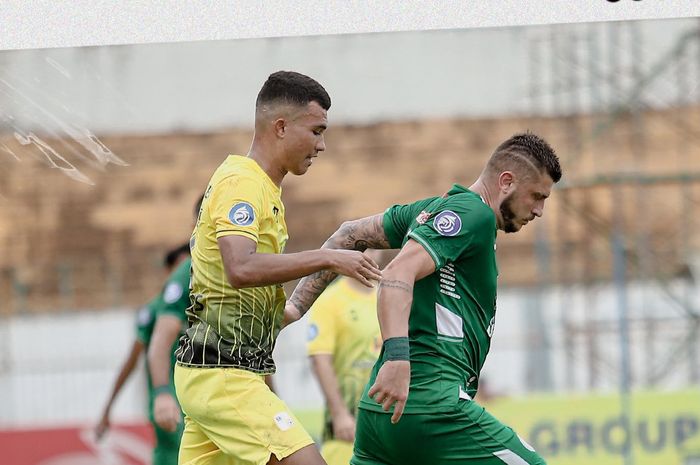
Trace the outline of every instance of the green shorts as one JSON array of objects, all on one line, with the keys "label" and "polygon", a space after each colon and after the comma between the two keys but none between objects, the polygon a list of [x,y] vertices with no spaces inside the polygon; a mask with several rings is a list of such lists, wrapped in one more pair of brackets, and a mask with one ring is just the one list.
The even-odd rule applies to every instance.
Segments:
[{"label": "green shorts", "polygon": [[510,428],[504,425],[474,401],[464,400],[459,402],[455,412],[427,414],[403,414],[396,426],[390,423],[391,414],[360,409],[357,418],[355,444],[351,465],[505,465],[545,465],[545,461]]}]

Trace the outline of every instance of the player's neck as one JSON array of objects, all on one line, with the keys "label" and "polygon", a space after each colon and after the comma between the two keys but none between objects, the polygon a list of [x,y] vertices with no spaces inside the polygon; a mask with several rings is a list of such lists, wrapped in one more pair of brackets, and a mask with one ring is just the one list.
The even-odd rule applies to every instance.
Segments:
[{"label": "player's neck", "polygon": [[495,198],[492,193],[488,186],[480,176],[469,188],[469,190],[476,193],[480,195],[483,201],[491,208],[495,211]]},{"label": "player's neck", "polygon": [[267,144],[259,138],[254,138],[253,142],[248,152],[247,157],[255,161],[273,182],[273,183],[279,187],[286,173],[274,155],[274,149]]}]

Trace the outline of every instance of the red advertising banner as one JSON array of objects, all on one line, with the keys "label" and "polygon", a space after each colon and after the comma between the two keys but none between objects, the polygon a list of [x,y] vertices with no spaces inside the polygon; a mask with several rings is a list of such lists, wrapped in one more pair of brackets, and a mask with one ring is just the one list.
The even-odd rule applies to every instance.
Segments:
[{"label": "red advertising banner", "polygon": [[6,465],[151,465],[154,440],[153,432],[150,424],[119,425],[113,426],[100,441],[96,441],[92,427],[75,427],[36,429],[0,429],[0,447],[3,456],[2,463]]}]

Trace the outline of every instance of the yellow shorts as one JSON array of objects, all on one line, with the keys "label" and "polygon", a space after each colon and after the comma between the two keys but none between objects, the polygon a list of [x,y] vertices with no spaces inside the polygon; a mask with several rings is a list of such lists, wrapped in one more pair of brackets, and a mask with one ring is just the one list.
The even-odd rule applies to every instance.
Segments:
[{"label": "yellow shorts", "polygon": [[179,465],[266,465],[272,453],[280,460],[313,443],[312,439],[288,408],[266,385],[263,376],[245,370],[230,368],[194,368],[175,364],[174,379],[178,400],[185,415],[184,428],[179,454]]},{"label": "yellow shorts", "polygon": [[321,450],[321,454],[325,461],[330,465],[349,465],[353,452],[353,443],[345,441],[335,440],[328,440],[323,443]]}]

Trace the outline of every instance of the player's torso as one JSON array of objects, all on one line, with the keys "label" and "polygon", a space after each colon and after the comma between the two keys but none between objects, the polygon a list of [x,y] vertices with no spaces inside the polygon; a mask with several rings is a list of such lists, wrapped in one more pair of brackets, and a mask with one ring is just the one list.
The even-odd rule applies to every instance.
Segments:
[{"label": "player's torso", "polygon": [[[447,263],[432,274],[414,283],[413,300],[409,323],[411,370],[411,388],[405,412],[425,413],[442,408],[449,409],[458,402],[460,389],[474,393],[478,382],[478,374],[489,350],[495,314],[497,276],[498,272],[495,251],[495,227],[490,231],[489,246],[477,248],[454,262]],[[479,198],[473,195],[446,199],[436,198],[430,203],[418,206],[412,213],[415,219],[407,229],[411,230],[436,217],[436,213],[453,207],[456,201],[480,202]],[[365,399],[364,405],[373,405]]]},{"label": "player's torso", "polygon": [[244,227],[254,220],[256,225],[257,253],[283,253],[288,237],[284,215],[285,211],[278,188],[272,186],[259,167],[251,167],[251,160],[238,156],[230,156],[215,172],[207,188],[191,242],[192,252],[192,270],[191,295],[192,305],[188,311],[191,327],[187,330],[188,337],[203,347],[200,354],[190,360],[192,364],[215,366],[233,366],[260,371],[269,371],[274,367],[269,356],[281,323],[286,297],[282,285],[275,285],[238,289],[231,287],[226,274],[217,241],[217,226],[212,217],[210,201],[217,189],[229,189],[235,197],[237,187],[255,189],[256,204],[252,206],[244,202],[235,202],[230,206],[227,217],[233,227]]}]

